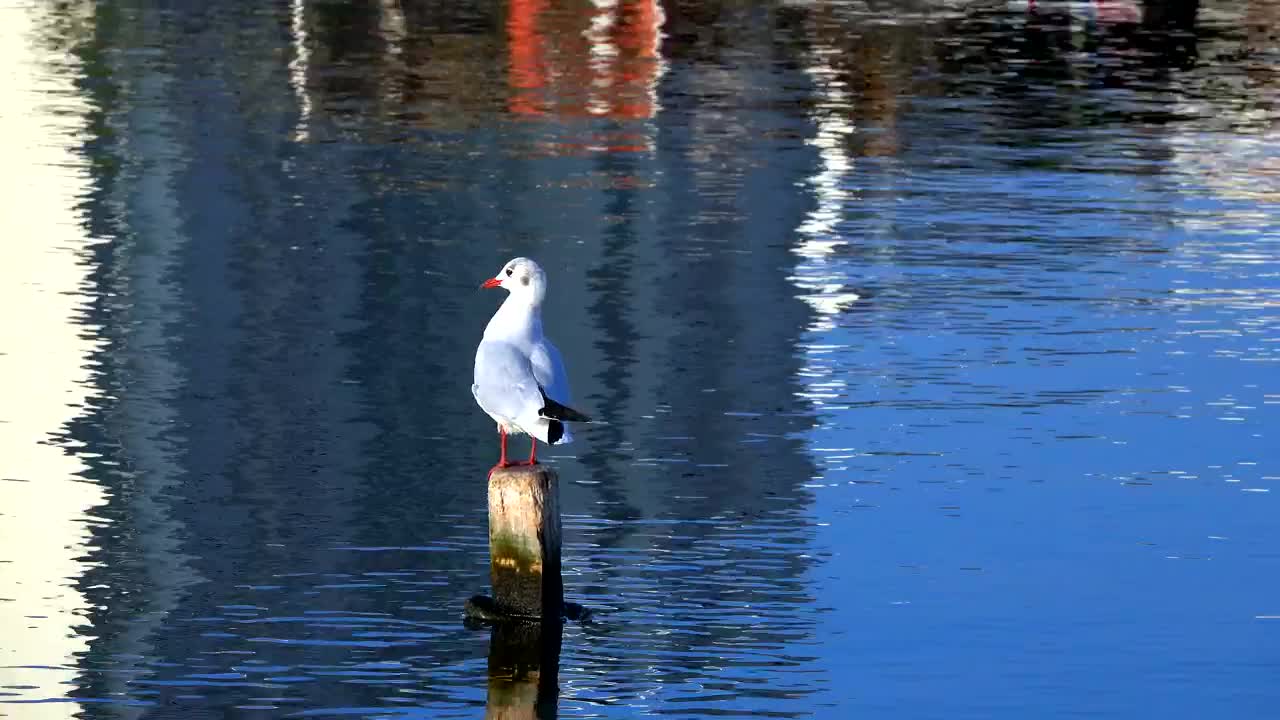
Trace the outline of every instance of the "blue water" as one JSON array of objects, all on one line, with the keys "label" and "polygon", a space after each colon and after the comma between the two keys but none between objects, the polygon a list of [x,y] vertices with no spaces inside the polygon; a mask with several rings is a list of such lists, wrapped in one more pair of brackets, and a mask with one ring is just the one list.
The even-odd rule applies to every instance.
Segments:
[{"label": "blue water", "polygon": [[534,717],[495,706],[488,678],[489,632],[463,626],[462,603],[489,584],[484,473],[497,457],[497,435],[468,392],[473,349],[499,298],[474,288],[516,254],[538,258],[551,276],[545,324],[567,359],[577,407],[605,421],[540,455],[560,473],[566,595],[596,616],[564,627],[556,696],[540,717],[1270,718],[1280,706],[1280,456],[1273,433],[1280,415],[1280,3],[727,3],[628,0],[589,3],[222,2],[203,7],[107,0],[80,4],[18,3],[0,12],[5,65],[0,133],[10,165],[1,189],[0,308],[0,716],[17,718]]}]

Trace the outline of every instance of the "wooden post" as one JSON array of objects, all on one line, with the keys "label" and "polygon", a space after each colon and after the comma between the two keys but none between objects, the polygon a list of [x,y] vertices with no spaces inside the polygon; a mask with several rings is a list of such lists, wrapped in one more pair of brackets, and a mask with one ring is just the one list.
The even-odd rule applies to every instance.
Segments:
[{"label": "wooden post", "polygon": [[489,657],[489,686],[486,720],[526,720],[555,717],[557,712],[559,655],[565,614],[576,620],[587,621],[590,613],[580,605],[564,603],[561,564],[561,527],[558,496],[558,478],[554,471],[542,465],[495,468],[489,475],[488,490],[490,572],[493,597],[474,596],[465,604],[468,621],[493,625]]},{"label": "wooden post", "polygon": [[501,617],[560,621],[563,611],[563,583],[561,571],[561,527],[558,497],[558,478],[554,471],[543,465],[494,468],[489,477],[488,496],[491,579],[495,609]]}]

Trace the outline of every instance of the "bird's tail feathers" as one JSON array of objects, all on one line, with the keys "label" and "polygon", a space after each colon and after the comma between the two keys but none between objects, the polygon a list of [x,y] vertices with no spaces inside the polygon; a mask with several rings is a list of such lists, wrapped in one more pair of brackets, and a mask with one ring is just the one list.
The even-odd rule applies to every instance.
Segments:
[{"label": "bird's tail feathers", "polygon": [[528,434],[548,445],[561,445],[572,442],[573,438],[566,423],[560,420],[547,418],[540,415],[535,418],[531,418],[526,422],[520,424],[521,428],[525,430]]},{"label": "bird's tail feathers", "polygon": [[542,390],[543,406],[538,412],[539,417],[566,422],[590,422],[591,418],[583,413],[560,403],[550,398]]}]

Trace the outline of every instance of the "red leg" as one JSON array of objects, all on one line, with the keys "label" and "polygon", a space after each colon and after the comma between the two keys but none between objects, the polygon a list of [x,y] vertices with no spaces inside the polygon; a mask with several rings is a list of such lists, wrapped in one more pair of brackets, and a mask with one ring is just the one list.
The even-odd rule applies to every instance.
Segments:
[{"label": "red leg", "polygon": [[504,468],[509,466],[510,464],[507,459],[507,435],[504,428],[499,427],[500,437],[500,458],[498,466]]},{"label": "red leg", "polygon": [[530,438],[531,442],[531,447],[530,454],[528,460],[528,465],[537,465],[536,455],[537,441],[531,434]]}]

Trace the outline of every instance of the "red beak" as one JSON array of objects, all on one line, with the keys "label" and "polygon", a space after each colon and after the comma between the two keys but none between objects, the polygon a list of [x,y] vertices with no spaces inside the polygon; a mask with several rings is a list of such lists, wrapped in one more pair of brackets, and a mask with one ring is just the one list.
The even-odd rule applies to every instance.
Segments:
[{"label": "red beak", "polygon": [[487,289],[496,288],[501,286],[501,280],[495,277],[484,281],[480,287],[482,289]]}]

